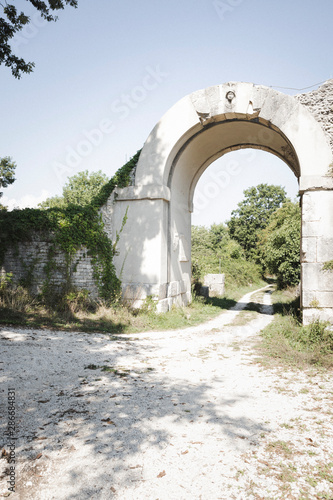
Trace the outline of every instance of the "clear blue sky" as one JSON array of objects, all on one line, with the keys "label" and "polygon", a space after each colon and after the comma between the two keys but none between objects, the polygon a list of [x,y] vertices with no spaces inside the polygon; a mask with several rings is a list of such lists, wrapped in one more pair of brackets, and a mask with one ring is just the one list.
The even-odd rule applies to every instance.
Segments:
[{"label": "clear blue sky", "polygon": [[[216,1],[198,0],[140,1],[80,0],[78,9],[66,8],[56,23],[42,23],[33,15],[33,28],[16,39],[17,54],[36,63],[35,72],[15,81],[8,68],[0,67],[1,95],[0,156],[12,156],[17,163],[16,182],[4,191],[3,203],[20,206],[36,203],[44,197],[60,194],[67,177],[83,170],[95,171],[100,169],[111,177],[120,166],[141,147],[154,125],[175,102],[192,91],[228,81],[245,81],[271,86],[302,88],[333,77],[332,57],[333,37],[333,0],[224,0]],[[297,183],[288,167],[271,155],[256,152],[256,158],[235,152],[236,161],[241,163],[242,174],[232,178],[227,188],[194,215],[193,222],[207,225],[225,220],[241,199],[243,189],[261,182],[277,183],[286,186],[289,196],[294,197],[297,191]],[[225,168],[231,156],[227,155],[207,170],[198,185],[198,193],[203,190],[214,168]],[[27,1],[19,0],[14,4],[27,10]],[[292,95],[299,92],[292,90],[283,90]],[[140,92],[144,83],[147,87],[144,93]],[[87,137],[91,146],[85,149]]]}]

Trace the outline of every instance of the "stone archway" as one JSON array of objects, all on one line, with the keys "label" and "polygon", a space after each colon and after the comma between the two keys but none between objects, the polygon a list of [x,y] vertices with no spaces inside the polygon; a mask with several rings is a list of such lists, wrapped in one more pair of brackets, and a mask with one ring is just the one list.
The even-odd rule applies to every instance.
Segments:
[{"label": "stone archway", "polygon": [[159,302],[159,310],[167,310],[175,303],[181,305],[187,304],[191,299],[190,278],[191,274],[190,235],[192,203],[195,186],[204,170],[219,157],[228,152],[242,148],[258,148],[272,153],[282,159],[290,168],[298,179],[302,203],[302,238],[301,247],[303,320],[305,324],[315,317],[333,320],[333,279],[331,274],[322,270],[323,262],[333,259],[333,200],[332,153],[328,138],[321,126],[306,108],[294,97],[288,96],[263,86],[231,82],[195,92],[183,98],[166,113],[150,134],[141,153],[135,174],[135,185],[116,191],[113,220],[116,228],[128,206],[128,220],[121,240],[120,253],[116,265],[121,268],[125,294],[138,303],[148,295],[153,295]]}]

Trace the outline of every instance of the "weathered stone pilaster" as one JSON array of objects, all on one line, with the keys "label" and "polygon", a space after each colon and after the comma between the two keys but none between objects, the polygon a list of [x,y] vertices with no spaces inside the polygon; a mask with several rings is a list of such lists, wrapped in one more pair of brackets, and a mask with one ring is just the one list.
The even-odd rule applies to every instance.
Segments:
[{"label": "weathered stone pilaster", "polygon": [[302,232],[301,255],[301,275],[303,319],[304,325],[316,319],[333,321],[333,272],[323,270],[323,266],[325,262],[333,260],[333,190],[317,190],[305,192],[302,197]]}]

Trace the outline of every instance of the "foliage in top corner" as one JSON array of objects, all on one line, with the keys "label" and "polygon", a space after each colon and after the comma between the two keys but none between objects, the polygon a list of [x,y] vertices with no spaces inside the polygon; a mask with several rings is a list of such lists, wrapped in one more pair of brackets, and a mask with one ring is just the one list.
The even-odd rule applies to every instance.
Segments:
[{"label": "foliage in top corner", "polygon": [[[20,79],[23,74],[28,74],[32,72],[35,65],[33,62],[27,62],[21,57],[13,53],[10,43],[15,41],[14,37],[26,26],[31,22],[31,18],[22,11],[18,10],[14,4],[5,1],[4,4],[0,2],[0,10],[2,7],[2,15],[0,15],[0,65],[4,65],[11,68],[12,75],[16,78]],[[48,0],[48,2],[40,0],[26,0],[35,8],[42,18],[48,22],[57,21],[58,17],[52,13],[55,11],[63,10],[67,4],[75,8],[78,6],[78,0]]]}]

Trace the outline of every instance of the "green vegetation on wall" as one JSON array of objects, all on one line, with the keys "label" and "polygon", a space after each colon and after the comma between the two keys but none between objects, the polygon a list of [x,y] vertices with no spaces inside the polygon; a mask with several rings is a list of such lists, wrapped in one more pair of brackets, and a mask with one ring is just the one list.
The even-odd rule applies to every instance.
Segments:
[{"label": "green vegetation on wall", "polygon": [[332,271],[333,269],[333,260],[329,260],[331,261],[326,261],[323,265],[323,270],[326,271]]},{"label": "green vegetation on wall", "polygon": [[130,185],[131,181],[131,177],[132,173],[138,162],[141,151],[140,149],[124,166],[120,168],[110,180],[110,181],[103,186],[100,191],[98,195],[92,200],[92,205],[96,207],[100,207],[107,202],[108,198],[116,187],[122,188]]},{"label": "green vegetation on wall", "polygon": [[[69,205],[65,208],[33,209],[13,210],[12,212],[0,211],[0,264],[3,263],[6,252],[9,248],[17,249],[19,243],[30,241],[34,235],[43,236],[51,243],[49,254],[49,261],[44,270],[47,276],[45,286],[48,287],[54,266],[53,254],[57,250],[64,252],[67,268],[67,277],[70,278],[71,265],[76,252],[82,247],[86,247],[92,262],[95,282],[99,290],[100,296],[110,301],[120,292],[120,282],[116,275],[113,259],[116,250],[108,236],[104,231],[104,227],[100,210],[101,206],[106,203],[115,187],[125,187],[130,184],[132,172],[136,165],[141,151],[138,151],[101,189],[98,195],[94,197],[90,205],[83,206]],[[66,288],[70,289],[70,283],[67,279]]]}]

